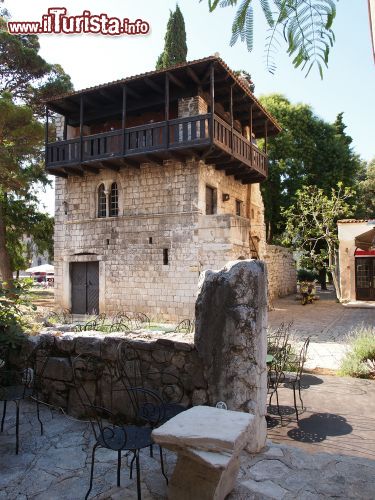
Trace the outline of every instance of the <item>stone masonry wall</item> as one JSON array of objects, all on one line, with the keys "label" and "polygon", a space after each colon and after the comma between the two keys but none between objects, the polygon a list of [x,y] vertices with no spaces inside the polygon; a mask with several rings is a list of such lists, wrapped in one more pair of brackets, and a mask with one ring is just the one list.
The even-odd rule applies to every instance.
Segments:
[{"label": "stone masonry wall", "polygon": [[[261,208],[256,205],[256,186],[245,186],[202,162],[191,161],[183,164],[175,161],[170,161],[161,166],[143,163],[139,169],[131,168],[122,169],[118,172],[104,170],[98,175],[86,173],[84,177],[71,176],[67,179],[56,178],[55,249],[55,300],[57,306],[69,309],[71,305],[70,263],[82,261],[99,261],[99,311],[109,313],[124,311],[143,312],[155,318],[163,318],[174,321],[193,316],[197,282],[200,271],[211,268],[219,269],[227,262],[241,257],[250,258],[249,233],[252,229],[252,222],[247,215],[252,213],[256,219],[254,231],[259,233]],[[119,217],[97,218],[97,188],[103,182],[108,191],[112,182],[117,182],[119,190]],[[208,183],[217,189],[217,214],[205,215],[205,187]],[[241,216],[236,215],[236,198],[243,203]],[[164,250],[168,250],[168,265],[163,264]],[[223,193],[229,194],[229,201],[223,202]]]},{"label": "stone masonry wall", "polygon": [[[17,352],[11,362],[16,364],[39,345],[35,372],[42,380],[40,399],[62,409],[72,415],[83,416],[85,412],[76,389],[72,366],[80,366],[80,380],[92,402],[128,416],[129,396],[124,385],[118,386],[119,365],[123,367],[127,375],[125,386],[142,387],[154,390],[162,396],[164,401],[180,403],[186,407],[207,404],[214,407],[219,400],[225,402],[228,409],[252,413],[255,417],[250,451],[257,451],[264,446],[266,435],[265,413],[266,409],[266,336],[267,314],[267,275],[264,263],[256,260],[242,260],[229,263],[219,271],[207,271],[202,274],[196,306],[196,327],[194,341],[191,334],[146,331],[104,334],[99,332],[87,332],[74,333],[68,330],[74,325],[66,325],[50,327],[36,337],[30,337],[22,353]],[[107,376],[114,373],[116,378]],[[107,371],[101,370],[104,364]],[[125,346],[119,347],[124,340]],[[112,399],[113,390],[117,391]]]},{"label": "stone masonry wall", "polygon": [[267,245],[265,255],[263,256],[264,260],[267,265],[268,277],[268,288],[269,298],[271,301],[276,298],[283,297],[296,292],[297,286],[297,279],[296,264],[291,250],[280,246],[271,245]]},{"label": "stone masonry wall", "polygon": [[[32,338],[26,352],[41,341],[45,353],[48,357],[48,361],[42,373],[43,400],[54,406],[60,407],[72,415],[81,416],[82,410],[74,385],[72,366],[78,357],[90,363],[103,361],[114,368],[120,342],[125,340],[129,348],[137,353],[138,373],[142,372],[142,382],[138,379],[133,381],[134,386],[142,386],[155,390],[163,396],[165,400],[175,398],[185,406],[199,405],[208,403],[207,384],[201,360],[193,343],[159,338],[155,340],[145,339],[140,340],[131,338],[125,334],[110,334],[104,335],[97,332],[86,332],[82,334],[55,332],[42,333],[39,337]],[[94,390],[104,392],[100,395],[91,394],[93,401],[105,399],[105,393],[109,392],[109,388],[102,379],[100,385]],[[91,373],[84,374],[81,380],[89,382],[93,378]]]}]

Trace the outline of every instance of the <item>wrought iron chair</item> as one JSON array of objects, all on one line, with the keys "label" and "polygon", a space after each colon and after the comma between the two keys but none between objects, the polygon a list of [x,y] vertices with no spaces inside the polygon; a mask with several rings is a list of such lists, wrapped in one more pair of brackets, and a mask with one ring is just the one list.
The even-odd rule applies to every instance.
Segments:
[{"label": "wrought iron chair", "polygon": [[290,349],[289,341],[291,328],[292,326],[292,322],[286,325],[282,322],[276,330],[269,332],[267,339],[267,354],[270,354],[274,356],[278,356],[281,351]]},{"label": "wrought iron chair", "polygon": [[[161,366],[159,371],[155,369],[148,369],[146,373],[142,367],[142,363],[138,353],[126,339],[119,344],[117,352],[117,369],[119,376],[123,383],[125,388],[135,387],[147,389],[159,397],[163,408],[164,419],[158,423],[160,424],[164,423],[178,414],[187,409],[182,403],[184,395],[184,387],[176,375],[163,371],[170,365],[165,363],[166,366]],[[151,377],[157,380],[165,380],[165,382],[154,386],[150,386],[150,382]]]},{"label": "wrought iron chair", "polygon": [[[163,418],[163,407],[159,398],[150,391],[138,388],[129,388],[125,391],[117,375],[115,367],[110,364],[96,358],[86,358],[78,357],[73,360],[73,375],[75,387],[85,416],[89,418],[95,438],[91,460],[90,481],[85,500],[89,497],[93,484],[95,457],[96,450],[101,447],[112,450],[117,452],[117,486],[120,486],[121,454],[125,451],[132,453],[133,457],[130,466],[130,478],[132,478],[134,460],[136,464],[137,480],[137,498],[141,500],[140,467],[140,450],[152,446],[152,440],[151,433],[154,425]],[[162,453],[160,453],[162,475],[167,479],[165,473]],[[134,411],[134,401],[138,401],[137,412]]]},{"label": "wrought iron chair", "polygon": [[178,324],[174,330],[175,333],[190,333],[194,332],[195,324],[195,320],[185,319],[178,323]]},{"label": "wrought iron chair", "polygon": [[283,382],[284,378],[284,370],[287,360],[288,353],[287,344],[287,339],[286,336],[283,340],[284,344],[279,344],[275,350],[273,355],[273,359],[270,365],[267,375],[267,392],[269,395],[269,407],[271,407],[272,399],[275,394],[276,400],[276,405],[278,414],[280,418],[280,422],[282,426],[283,420],[282,413],[280,409],[278,390],[279,386]]},{"label": "wrought iron chair", "polygon": [[42,377],[49,358],[42,342],[34,348],[30,355],[21,366],[13,366],[10,360],[10,349],[2,349],[0,353],[0,399],[3,403],[3,413],[1,423],[0,432],[3,432],[7,409],[7,404],[11,402],[16,404],[16,454],[19,454],[19,431],[20,409],[21,401],[31,397],[36,403],[37,418],[40,425],[41,435],[43,435],[43,424],[40,418],[40,412],[39,403],[40,405],[41,383]]},{"label": "wrought iron chair", "polygon": [[301,378],[303,371],[304,366],[307,356],[307,352],[309,345],[310,341],[310,337],[307,337],[303,344],[299,354],[296,358],[289,357],[288,361],[289,365],[293,368],[293,371],[284,371],[283,376],[282,382],[285,384],[291,385],[293,390],[294,406],[296,414],[297,420],[299,422],[299,416],[296,399],[296,391],[297,387],[302,411],[304,408],[303,402],[301,394]]}]

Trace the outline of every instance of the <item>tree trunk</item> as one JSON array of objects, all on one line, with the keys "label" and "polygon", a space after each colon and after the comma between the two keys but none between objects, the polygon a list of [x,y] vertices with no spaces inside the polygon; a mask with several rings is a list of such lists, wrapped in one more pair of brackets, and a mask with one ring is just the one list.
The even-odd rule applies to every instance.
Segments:
[{"label": "tree trunk", "polygon": [[319,270],[319,281],[321,288],[321,290],[327,290],[326,281],[326,270],[327,269],[323,268]]},{"label": "tree trunk", "polygon": [[0,203],[0,276],[2,281],[7,283],[7,288],[9,288],[12,283],[13,279],[13,273],[12,273],[10,257],[6,245],[6,227],[4,218],[3,207],[2,203]]},{"label": "tree trunk", "polygon": [[329,253],[328,251],[329,259],[329,267],[333,282],[337,298],[340,302],[341,298],[341,293],[339,281],[337,271],[336,261],[335,254],[335,249],[330,247],[329,248]]}]

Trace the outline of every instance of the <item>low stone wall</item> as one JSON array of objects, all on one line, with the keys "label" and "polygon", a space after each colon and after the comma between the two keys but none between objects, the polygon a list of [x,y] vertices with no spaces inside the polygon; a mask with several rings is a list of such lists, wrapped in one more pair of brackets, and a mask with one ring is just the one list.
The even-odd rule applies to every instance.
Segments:
[{"label": "low stone wall", "polygon": [[[186,406],[206,404],[208,402],[207,383],[203,368],[203,364],[193,343],[171,340],[166,338],[146,339],[135,339],[132,335],[120,334],[101,334],[97,332],[73,333],[55,332],[42,333],[39,337],[31,339],[32,347],[41,341],[48,356],[48,361],[43,371],[43,400],[55,406],[60,407],[70,414],[79,416],[80,406],[74,386],[72,366],[75,359],[79,356],[84,362],[95,363],[106,362],[114,367],[120,342],[126,340],[127,346],[135,352],[140,365],[137,369],[141,370],[144,387],[155,390],[167,399],[168,391],[181,397],[181,403]],[[108,392],[109,388],[105,384],[101,384],[96,391]],[[92,373],[88,373],[82,376],[81,380],[92,381]],[[92,400],[103,400],[102,395],[92,394]],[[140,380],[134,380],[134,386],[139,385]]]},{"label": "low stone wall", "polygon": [[291,250],[284,247],[273,245],[266,245],[266,251],[263,259],[267,265],[268,283],[268,290],[269,298],[271,301],[277,298],[286,296],[296,292],[297,288],[297,279],[296,264]]},{"label": "low stone wall", "polygon": [[[70,327],[49,328],[37,337],[30,338],[29,348],[39,343],[48,360],[43,373],[42,391],[46,401],[65,410],[71,415],[82,416],[84,412],[75,388],[72,366],[77,356],[81,360],[80,377],[96,406],[108,406],[97,402],[106,402],[113,393],[113,378],[108,375],[116,369],[120,342],[126,340],[125,351],[131,353],[130,357],[124,357],[124,373],[134,374],[130,381],[132,387],[143,387],[157,391],[166,401],[182,403],[186,407],[207,404],[214,407],[218,401],[224,402],[229,410],[248,412],[254,414],[251,451],[256,451],[264,447],[266,435],[265,419],[267,386],[266,375],[267,282],[264,263],[258,260],[232,261],[219,271],[206,271],[201,278],[196,306],[196,325],[195,338],[190,334],[146,331],[104,334],[97,332],[63,332]],[[116,392],[116,412],[126,414],[126,392],[123,385],[121,392]],[[136,377],[141,373],[141,381]]]}]

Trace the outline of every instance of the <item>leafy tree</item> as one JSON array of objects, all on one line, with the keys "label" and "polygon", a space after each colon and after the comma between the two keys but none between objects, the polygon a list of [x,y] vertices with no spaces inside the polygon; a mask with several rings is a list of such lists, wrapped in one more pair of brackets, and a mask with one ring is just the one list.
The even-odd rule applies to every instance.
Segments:
[{"label": "leafy tree", "polygon": [[359,218],[367,219],[371,218],[375,218],[375,157],[368,163],[364,173],[363,179],[359,181],[357,186],[358,202],[358,209],[355,215]]},{"label": "leafy tree", "polygon": [[0,9],[0,94],[4,92],[10,93],[14,99],[16,99],[31,106],[34,112],[42,116],[43,110],[42,100],[54,95],[65,92],[72,89],[70,78],[63,70],[60,65],[47,63],[39,54],[40,47],[37,35],[11,35],[7,30],[7,20],[9,16],[8,12]]},{"label": "leafy tree", "polygon": [[[30,263],[35,247],[40,254],[48,253],[49,258],[53,258],[53,241],[54,219],[47,214],[40,212],[38,205],[38,201],[35,194],[31,193],[26,196],[18,197],[11,195],[7,197],[6,204],[4,208],[7,231],[7,247],[10,257],[12,271],[19,271],[30,267]],[[26,235],[31,236],[31,243],[25,240]],[[17,225],[14,225],[14,220],[17,220]]]},{"label": "leafy tree", "polygon": [[[265,48],[265,56],[267,68],[273,74],[276,69],[276,54],[283,39],[286,43],[288,56],[292,57],[292,61],[295,68],[300,68],[305,71],[307,76],[315,65],[322,79],[323,75],[323,68],[328,66],[329,52],[335,41],[332,25],[336,14],[336,0],[258,0],[269,28]],[[254,0],[208,0],[209,9],[211,13],[219,6],[224,8],[239,5],[235,15],[232,27],[232,37],[230,41],[232,47],[239,39],[246,44],[248,50],[252,52],[254,35]]]},{"label": "leafy tree", "polygon": [[[60,66],[47,63],[39,54],[39,43],[37,35],[25,35],[15,36],[8,33],[6,24],[9,14],[0,8],[0,273],[4,281],[10,286],[13,268],[19,264],[22,246],[20,242],[21,230],[28,230],[31,235],[35,230],[36,238],[41,246],[42,236],[38,228],[47,221],[37,208],[37,202],[33,189],[37,183],[45,184],[49,182],[42,162],[44,129],[40,119],[43,112],[42,99],[72,89],[70,78],[65,74]],[[50,235],[50,231],[45,233],[45,246]]]},{"label": "leafy tree", "polygon": [[156,64],[156,69],[162,69],[167,68],[173,65],[186,62],[187,58],[187,49],[185,24],[182,12],[177,4],[175,12],[170,11],[170,16],[167,24],[167,28],[165,36],[165,43],[163,52],[160,55]]},{"label": "leafy tree", "polygon": [[337,271],[336,255],[338,247],[337,220],[350,216],[353,210],[351,202],[355,192],[339,183],[336,189],[332,188],[329,194],[316,186],[305,186],[296,192],[296,200],[294,204],[283,211],[286,221],[286,228],[284,236],[284,242],[303,254],[302,265],[311,268],[325,267],[331,273],[338,300],[341,296]]},{"label": "leafy tree", "polygon": [[[45,181],[45,175],[40,160],[43,131],[43,126],[33,116],[31,108],[14,104],[9,94],[3,94],[0,98],[0,217],[0,272],[3,280],[9,283],[12,279],[12,272],[11,261],[8,247],[7,232],[9,228],[9,217],[12,213],[10,201],[14,196],[27,197],[31,186],[32,182]],[[10,225],[16,227],[18,222],[16,217]]]},{"label": "leafy tree", "polygon": [[351,149],[351,138],[345,134],[345,126],[342,120],[342,114],[338,115],[336,122],[332,124],[327,123],[315,115],[311,107],[305,104],[293,104],[283,96],[278,94],[273,94],[260,99],[262,103],[270,113],[274,115],[282,127],[282,132],[268,141],[269,177],[262,185],[262,189],[265,205],[265,216],[267,228],[267,238],[269,242],[275,241],[283,233],[285,226],[285,219],[282,210],[291,206],[295,201],[297,191],[308,185],[314,185],[322,189],[327,194],[340,182],[349,187],[353,187],[356,183],[358,176],[362,169],[360,160]]}]

